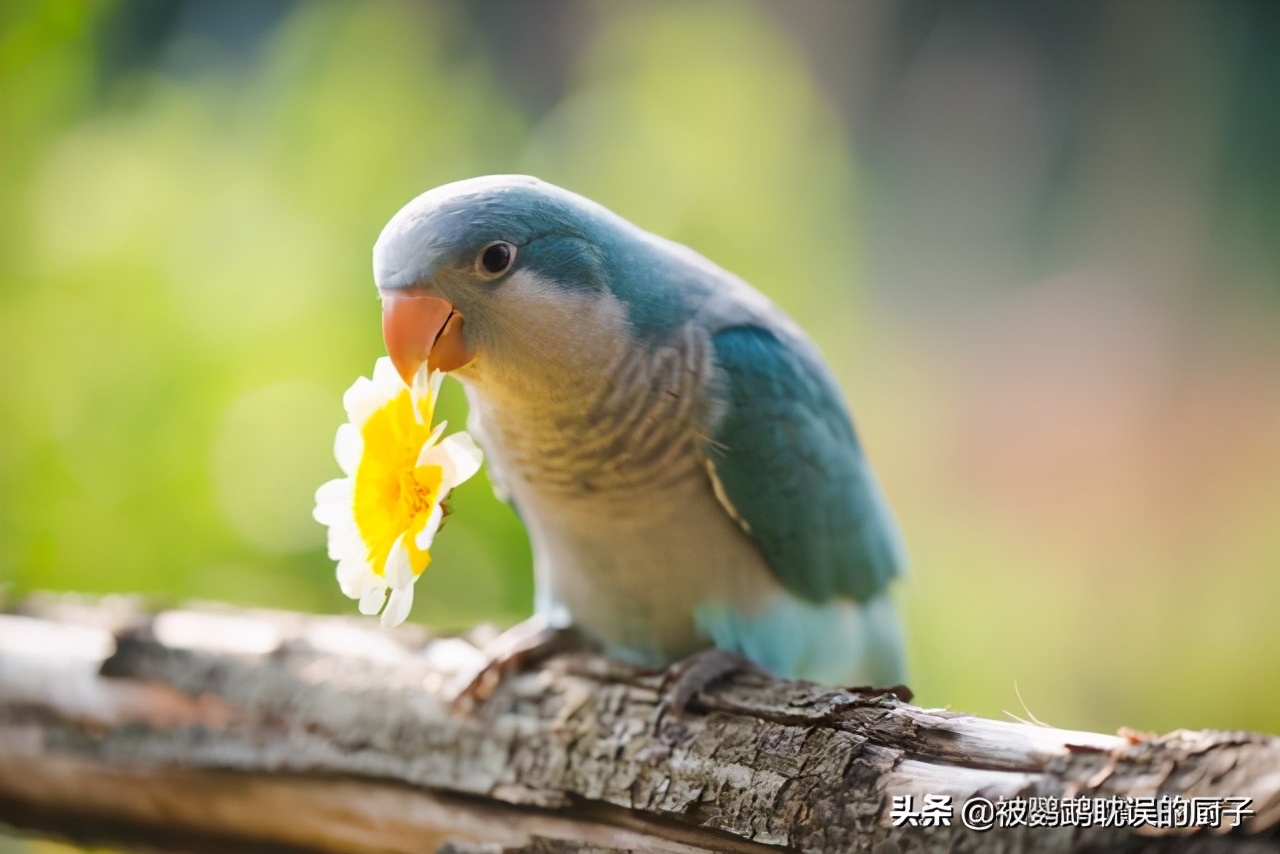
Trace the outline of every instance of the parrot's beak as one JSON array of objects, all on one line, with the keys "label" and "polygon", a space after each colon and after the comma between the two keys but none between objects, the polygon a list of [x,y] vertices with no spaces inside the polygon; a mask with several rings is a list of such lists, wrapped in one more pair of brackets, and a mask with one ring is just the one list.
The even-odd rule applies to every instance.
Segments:
[{"label": "parrot's beak", "polygon": [[384,343],[392,363],[406,384],[412,385],[413,378],[419,367],[426,362],[430,370],[452,371],[470,362],[474,356],[467,347],[463,333],[464,318],[449,301],[439,297],[421,294],[402,294],[382,291],[383,305],[382,323]]}]

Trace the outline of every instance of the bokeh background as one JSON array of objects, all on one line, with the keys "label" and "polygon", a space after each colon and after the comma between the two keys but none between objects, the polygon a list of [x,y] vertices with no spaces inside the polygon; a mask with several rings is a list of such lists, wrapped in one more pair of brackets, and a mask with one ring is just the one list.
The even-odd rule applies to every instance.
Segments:
[{"label": "bokeh background", "polygon": [[[1280,3],[1233,0],[730,2],[172,0],[4,2],[0,9],[0,576],[10,595],[50,588],[355,613],[339,592],[311,509],[314,487],[338,473],[330,451],[343,389],[382,352],[369,251],[384,222],[412,196],[444,182],[490,172],[528,172],[592,197],[649,229],[689,244],[766,292],[812,333],[845,387],[864,441],[904,528],[914,568],[898,594],[908,625],[913,684],[921,702],[996,716],[1027,711],[1056,726],[1098,729],[1212,727],[1280,730]],[[479,478],[461,489],[411,618],[445,628],[521,619],[531,608],[530,554],[519,523]],[[466,403],[450,382],[446,413],[460,425]]]}]

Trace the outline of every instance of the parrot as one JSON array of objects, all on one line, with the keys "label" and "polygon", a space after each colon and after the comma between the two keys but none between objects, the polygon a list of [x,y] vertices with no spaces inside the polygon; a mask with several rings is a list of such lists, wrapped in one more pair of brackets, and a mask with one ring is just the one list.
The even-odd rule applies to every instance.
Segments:
[{"label": "parrot", "polygon": [[[905,682],[904,640],[888,588],[904,571],[903,539],[862,448],[835,378],[817,348],[793,320],[752,286],[686,246],[650,233],[585,197],[530,176],[494,175],[457,181],[424,192],[399,210],[383,228],[373,250],[374,281],[381,300],[384,345],[393,364],[408,384],[423,363],[462,382],[468,403],[467,429],[483,449],[494,494],[511,504],[527,531],[533,557],[535,626],[573,630],[616,659],[640,667],[662,668],[717,653],[774,675],[831,685],[885,687]],[[699,670],[708,682],[732,667],[712,665]]]}]

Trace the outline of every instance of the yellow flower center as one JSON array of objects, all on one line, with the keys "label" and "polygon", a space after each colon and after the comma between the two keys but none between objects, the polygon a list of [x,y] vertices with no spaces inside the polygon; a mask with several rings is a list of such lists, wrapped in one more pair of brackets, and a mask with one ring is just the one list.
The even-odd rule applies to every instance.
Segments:
[{"label": "yellow flower center", "polygon": [[444,471],[437,465],[415,466],[416,460],[429,434],[431,401],[423,401],[423,424],[416,419],[410,394],[406,389],[370,416],[361,429],[364,451],[355,473],[354,506],[356,526],[368,553],[369,564],[375,573],[383,576],[388,555],[397,538],[403,534],[414,574],[420,574],[430,562],[429,552],[418,549],[414,540],[424,527],[434,506],[439,500]]},{"label": "yellow flower center", "polygon": [[400,503],[407,511],[410,517],[414,518],[421,513],[429,513],[438,498],[437,494],[442,480],[442,469],[438,466],[422,466],[400,473]]}]

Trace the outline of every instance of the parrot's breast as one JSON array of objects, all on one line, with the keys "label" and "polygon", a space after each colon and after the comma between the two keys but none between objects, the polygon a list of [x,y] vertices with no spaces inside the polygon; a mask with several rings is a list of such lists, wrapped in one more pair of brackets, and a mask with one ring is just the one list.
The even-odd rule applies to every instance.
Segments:
[{"label": "parrot's breast", "polygon": [[[514,491],[518,481],[528,499],[557,506],[581,505],[593,513],[625,513],[656,501],[667,486],[706,478],[703,460],[704,426],[713,415],[715,406],[705,393],[703,379],[713,371],[711,350],[705,331],[689,324],[667,344],[650,349],[631,346],[622,333],[574,354],[581,370],[565,370],[549,381],[506,386],[471,377],[465,380],[471,405],[470,424],[493,458],[491,466]],[[537,511],[521,503],[521,513]]]},{"label": "parrot's breast", "polygon": [[689,324],[662,346],[641,349],[621,335],[599,343],[582,361],[599,366],[593,372],[565,373],[557,387],[507,387],[473,376],[466,382],[471,408],[469,426],[485,448],[491,479],[514,503],[531,536],[539,598],[566,608],[574,624],[621,655],[643,662],[666,662],[711,644],[694,617],[698,607],[712,601],[752,614],[784,592],[760,552],[716,497],[705,459],[706,426],[715,416],[716,403],[707,395],[705,378],[713,372],[712,353],[705,329]]},{"label": "parrot's breast", "polygon": [[571,506],[553,513],[537,513],[529,522],[539,586],[545,584],[553,602],[567,610],[573,623],[608,646],[613,654],[644,664],[663,664],[711,645],[712,639],[698,622],[700,608],[726,608],[736,613],[759,614],[785,593],[759,552],[739,527],[723,512],[705,483],[691,479],[664,487],[650,505],[638,506],[630,513],[602,514]]}]

